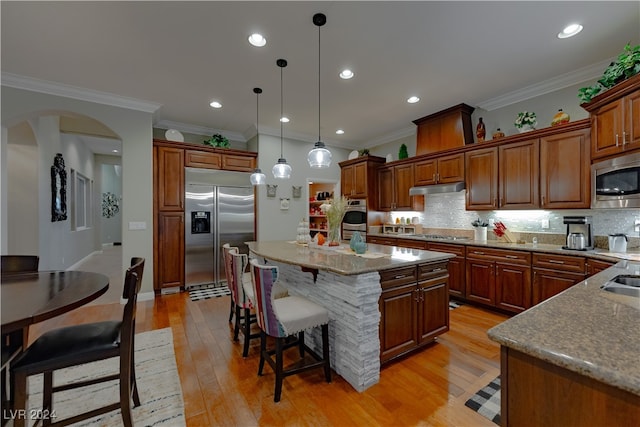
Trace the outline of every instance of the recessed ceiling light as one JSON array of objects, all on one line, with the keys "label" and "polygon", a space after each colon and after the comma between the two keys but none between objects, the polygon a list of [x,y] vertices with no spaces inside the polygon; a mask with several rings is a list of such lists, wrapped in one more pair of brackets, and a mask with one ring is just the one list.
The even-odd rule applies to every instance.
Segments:
[{"label": "recessed ceiling light", "polygon": [[279,120],[284,123],[288,123],[290,120],[289,118],[285,116],[286,117],[283,117]]},{"label": "recessed ceiling light", "polygon": [[220,102],[216,101],[211,101],[210,104],[211,107],[217,109],[222,108],[222,104]]},{"label": "recessed ceiling light", "polygon": [[406,100],[408,101],[406,102],[411,103],[415,103],[419,102],[420,98],[416,96],[412,96]]},{"label": "recessed ceiling light", "polygon": [[582,25],[578,24],[572,24],[564,28],[562,32],[558,33],[557,37],[562,39],[571,37],[577,34],[582,31],[583,27]]},{"label": "recessed ceiling light", "polygon": [[266,39],[262,35],[258,33],[254,33],[249,36],[248,40],[250,44],[256,47],[262,47],[266,45]]},{"label": "recessed ceiling light", "polygon": [[336,134],[341,135],[345,133],[344,130],[340,129],[338,129],[337,131],[336,129]]},{"label": "recessed ceiling light", "polygon": [[339,74],[340,78],[345,79],[351,79],[354,75],[354,74],[351,70],[347,69],[345,69]]},{"label": "recessed ceiling light", "polygon": [[118,153],[118,150],[117,149],[113,149],[112,152],[117,153]]}]

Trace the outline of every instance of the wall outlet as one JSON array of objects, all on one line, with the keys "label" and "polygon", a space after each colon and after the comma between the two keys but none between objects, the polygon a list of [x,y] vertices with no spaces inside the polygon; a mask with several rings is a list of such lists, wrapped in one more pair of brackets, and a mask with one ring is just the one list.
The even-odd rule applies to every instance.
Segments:
[{"label": "wall outlet", "polygon": [[542,219],[541,222],[541,228],[544,229],[549,229],[550,225],[549,223],[549,219]]},{"label": "wall outlet", "polygon": [[146,222],[142,221],[143,222],[129,222],[129,230],[145,230],[146,228]]}]

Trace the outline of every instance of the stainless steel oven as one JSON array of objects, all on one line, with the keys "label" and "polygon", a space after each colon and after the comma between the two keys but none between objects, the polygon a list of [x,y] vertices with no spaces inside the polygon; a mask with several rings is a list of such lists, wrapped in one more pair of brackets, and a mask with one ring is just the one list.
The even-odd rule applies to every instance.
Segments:
[{"label": "stainless steel oven", "polygon": [[591,208],[640,208],[640,153],[626,155],[595,163],[591,166],[592,176],[592,195]]},{"label": "stainless steel oven", "polygon": [[367,212],[366,199],[350,199],[342,223],[342,238],[345,240],[349,240],[355,231],[359,231],[363,238],[366,237],[367,225]]}]

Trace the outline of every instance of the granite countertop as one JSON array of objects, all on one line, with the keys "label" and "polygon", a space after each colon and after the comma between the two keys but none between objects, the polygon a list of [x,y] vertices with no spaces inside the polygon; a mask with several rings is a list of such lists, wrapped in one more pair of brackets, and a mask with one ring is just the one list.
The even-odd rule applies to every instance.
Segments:
[{"label": "granite countertop", "polygon": [[489,330],[488,334],[491,339],[505,346],[635,394],[640,396],[640,371],[638,367],[640,351],[640,298],[616,294],[599,289],[603,284],[615,276],[622,274],[640,274],[640,263],[621,261],[614,266],[585,280],[563,292],[519,314]]},{"label": "granite countertop", "polygon": [[485,241],[478,241],[471,239],[458,239],[452,240],[427,238],[418,234],[405,234],[373,233],[369,232],[366,236],[373,236],[425,241],[441,243],[454,244],[466,246],[481,246],[499,249],[519,250],[531,252],[553,253],[561,255],[580,256],[607,261],[611,261],[626,260],[640,262],[640,248],[631,249],[624,253],[611,252],[605,249],[596,249],[585,251],[581,251],[562,249],[562,245],[553,244],[509,243],[497,240],[489,239]]},{"label": "granite countertop", "polygon": [[285,263],[313,269],[330,271],[342,275],[355,275],[399,267],[447,260],[455,255],[446,253],[373,244],[367,244],[367,252],[362,255],[357,255],[350,250],[348,243],[336,248],[322,247],[312,244],[308,246],[299,245],[294,242],[282,241],[255,241],[247,243],[250,251],[259,256]]}]

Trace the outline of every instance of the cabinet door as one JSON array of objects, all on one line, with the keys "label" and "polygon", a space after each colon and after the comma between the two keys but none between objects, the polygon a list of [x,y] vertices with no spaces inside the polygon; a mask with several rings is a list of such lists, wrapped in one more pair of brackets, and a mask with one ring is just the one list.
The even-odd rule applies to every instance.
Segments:
[{"label": "cabinet door", "polygon": [[474,301],[489,305],[495,305],[495,285],[494,262],[467,258],[466,263],[467,270],[466,285],[466,298],[470,301]]},{"label": "cabinet door", "polygon": [[222,156],[217,153],[206,152],[197,150],[186,150],[185,155],[185,166],[190,167],[202,168],[211,169],[222,169]]},{"label": "cabinet door", "polygon": [[435,337],[449,330],[449,295],[447,283],[447,277],[433,279],[420,283],[418,289],[420,293],[420,308],[418,312],[418,325],[419,343],[424,343],[432,341]]},{"label": "cabinet door", "polygon": [[447,183],[464,181],[465,176],[464,159],[464,155],[463,153],[455,155],[438,158],[437,177],[439,183]]},{"label": "cabinet door", "polygon": [[425,160],[415,163],[415,185],[419,186],[424,185],[436,184],[437,163],[437,159],[432,159],[428,160]]},{"label": "cabinet door", "polygon": [[466,210],[492,210],[497,208],[498,186],[498,152],[496,148],[469,151],[465,155],[465,161],[467,169],[466,174]]},{"label": "cabinet door", "polygon": [[632,149],[640,148],[640,90],[629,95],[624,98],[625,106],[624,105],[625,115],[625,148]]},{"label": "cabinet door", "polygon": [[590,155],[590,132],[588,129],[540,138],[540,158],[541,208],[552,209],[577,209],[590,207],[591,188],[590,167],[591,162]]},{"label": "cabinet door", "polygon": [[535,305],[567,289],[583,280],[585,276],[583,274],[571,273],[554,270],[540,269],[533,269],[533,282],[532,303]]},{"label": "cabinet door", "polygon": [[229,154],[224,154],[222,157],[222,166],[224,170],[244,172],[252,172],[255,168],[256,159],[253,157]]},{"label": "cabinet door", "polygon": [[415,283],[399,286],[386,291],[383,291],[380,298],[379,307],[381,315],[380,332],[380,354],[381,362],[386,361],[396,356],[411,350],[417,346],[417,333],[416,329],[418,291]]},{"label": "cabinet door", "polygon": [[442,150],[441,145],[441,119],[434,119],[425,122],[418,125],[416,147],[416,155],[434,153]]},{"label": "cabinet door", "polygon": [[376,236],[372,236],[368,235],[366,238],[367,243],[386,245],[395,246],[397,245],[397,239],[395,238],[382,237]]},{"label": "cabinet door", "polygon": [[179,148],[157,147],[157,186],[158,208],[161,211],[180,211],[184,210],[184,150]]},{"label": "cabinet door", "polygon": [[539,209],[539,146],[537,140],[511,144],[499,147],[499,189],[500,199],[498,205],[500,209]]},{"label": "cabinet door", "polygon": [[158,215],[158,260],[156,282],[153,287],[158,290],[165,287],[184,287],[184,213],[172,212],[160,212]]},{"label": "cabinet door", "polygon": [[531,292],[531,269],[525,266],[513,265],[497,262],[495,266],[496,270],[496,306],[500,308],[514,312],[521,312],[531,307],[531,301],[532,297]]},{"label": "cabinet door", "polygon": [[454,254],[457,257],[448,259],[448,268],[449,278],[448,282],[449,286],[449,295],[465,299],[466,268],[465,267],[465,250],[463,245],[452,245],[435,243],[429,242],[427,248],[429,250]]},{"label": "cabinet door", "polygon": [[353,175],[354,179],[353,188],[354,189],[353,196],[356,197],[366,198],[368,194],[367,179],[367,168],[368,166],[366,162],[354,164],[354,170]]},{"label": "cabinet door", "polygon": [[415,198],[409,195],[409,190],[413,185],[414,181],[413,164],[405,164],[405,165],[394,166],[394,198],[395,204],[394,209],[401,210],[414,210],[413,200]]},{"label": "cabinet door", "polygon": [[389,211],[393,209],[393,192],[394,188],[393,175],[393,168],[380,168],[378,171],[378,187],[379,191],[378,196],[378,209],[382,211]]},{"label": "cabinet door", "polygon": [[593,139],[591,153],[592,158],[596,158],[616,154],[622,150],[623,134],[624,106],[623,99],[620,99],[603,106],[591,114],[591,131]]},{"label": "cabinet door", "polygon": [[348,197],[353,196],[354,190],[355,174],[354,176],[355,170],[354,165],[350,165],[342,167],[341,172],[341,191],[344,196]]}]

